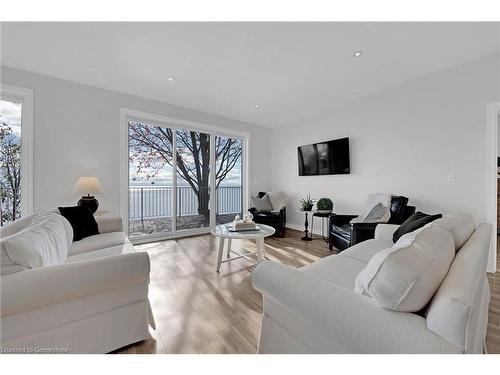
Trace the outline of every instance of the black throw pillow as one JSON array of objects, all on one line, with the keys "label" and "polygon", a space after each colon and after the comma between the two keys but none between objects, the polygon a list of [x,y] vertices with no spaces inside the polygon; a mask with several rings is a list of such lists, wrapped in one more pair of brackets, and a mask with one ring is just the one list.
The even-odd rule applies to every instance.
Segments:
[{"label": "black throw pillow", "polygon": [[86,207],[75,206],[73,207],[60,207],[58,208],[62,216],[64,216],[70,223],[73,229],[73,241],[78,241],[86,237],[93,235],[99,234],[98,225],[91,211]]},{"label": "black throw pillow", "polygon": [[394,232],[393,237],[393,242],[395,243],[402,236],[407,233],[412,232],[424,226],[429,223],[442,217],[442,214],[430,215],[418,211],[411,216]]}]

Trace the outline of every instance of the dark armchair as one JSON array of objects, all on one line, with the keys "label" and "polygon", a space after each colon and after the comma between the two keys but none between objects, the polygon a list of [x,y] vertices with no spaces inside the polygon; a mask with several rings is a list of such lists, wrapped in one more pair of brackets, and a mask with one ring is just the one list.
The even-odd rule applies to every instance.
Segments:
[{"label": "dark armchair", "polygon": [[[375,230],[378,223],[350,223],[350,221],[359,215],[342,215],[332,214],[329,219],[329,249],[332,250],[335,248],[340,251],[366,240],[374,238]],[[401,224],[415,212],[415,206],[408,206],[408,198],[403,196],[392,196],[390,210],[392,214],[387,224]]]},{"label": "dark armchair", "polygon": [[[285,233],[286,219],[286,207],[281,208],[279,211],[257,212],[255,208],[251,207],[249,211],[253,216],[253,220],[257,223],[272,226],[275,230],[275,236],[283,237]],[[260,192],[256,197],[261,198],[267,193],[263,192]]]}]

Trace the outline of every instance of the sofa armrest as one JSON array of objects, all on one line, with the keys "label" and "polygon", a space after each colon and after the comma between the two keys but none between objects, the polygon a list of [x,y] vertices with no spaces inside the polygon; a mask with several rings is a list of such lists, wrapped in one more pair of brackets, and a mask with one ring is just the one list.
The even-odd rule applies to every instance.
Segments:
[{"label": "sofa armrest", "polygon": [[149,255],[144,252],[133,253],[99,258],[54,266],[30,269],[1,277],[1,302],[0,317],[53,304],[134,284],[148,280],[150,268]]},{"label": "sofa armrest", "polygon": [[[254,288],[262,293],[266,299],[271,299],[292,314],[304,320],[307,327],[287,328],[293,336],[301,340],[300,332],[311,328],[325,338],[340,343],[352,353],[456,353],[460,350],[447,341],[427,329],[425,319],[415,314],[390,311],[377,306],[372,299],[328,282],[295,268],[267,261],[258,264],[251,275]],[[280,325],[279,316],[276,322]],[[305,345],[315,344],[304,342]]]},{"label": "sofa armrest", "polygon": [[283,208],[280,208],[279,212],[280,216],[282,216],[285,220],[286,218],[286,207],[281,207]]},{"label": "sofa armrest", "polygon": [[378,224],[375,230],[375,239],[379,239],[387,241],[393,242],[393,235],[396,230],[400,227],[400,225],[394,224]]},{"label": "sofa armrest", "polygon": [[122,231],[124,230],[123,226],[123,222],[121,218],[122,217],[97,217],[96,220],[98,227],[99,233],[118,232]]}]

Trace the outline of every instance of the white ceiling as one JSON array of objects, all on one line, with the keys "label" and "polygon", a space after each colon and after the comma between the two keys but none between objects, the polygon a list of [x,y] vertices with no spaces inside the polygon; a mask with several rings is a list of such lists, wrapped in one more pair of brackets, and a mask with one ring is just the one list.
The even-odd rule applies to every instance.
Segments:
[{"label": "white ceiling", "polygon": [[[8,66],[144,97],[267,126],[277,126],[321,112],[390,86],[490,54],[499,49],[499,23],[2,23],[1,43],[1,64]],[[363,50],[363,55],[357,59],[353,57],[354,50]],[[168,81],[169,76],[175,77],[175,82]]]}]

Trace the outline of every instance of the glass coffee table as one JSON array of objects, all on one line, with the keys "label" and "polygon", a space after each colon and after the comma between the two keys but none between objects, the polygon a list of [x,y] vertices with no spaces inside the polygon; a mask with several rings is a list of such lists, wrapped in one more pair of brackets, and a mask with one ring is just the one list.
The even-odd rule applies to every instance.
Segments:
[{"label": "glass coffee table", "polygon": [[[258,261],[263,260],[265,253],[264,238],[272,235],[275,233],[275,229],[269,226],[261,224],[257,224],[258,230],[233,232],[228,229],[228,224],[221,224],[211,229],[211,234],[219,238],[219,243],[216,270],[218,273],[222,263],[228,262],[234,260],[243,258],[254,261],[250,256],[256,256]],[[250,252],[242,254],[236,252],[231,249],[232,239],[252,240],[256,240],[257,252]],[[224,244],[227,239],[227,251],[226,249],[227,259],[223,260],[222,259],[224,251]],[[231,253],[235,254],[237,256],[231,257]]]}]

